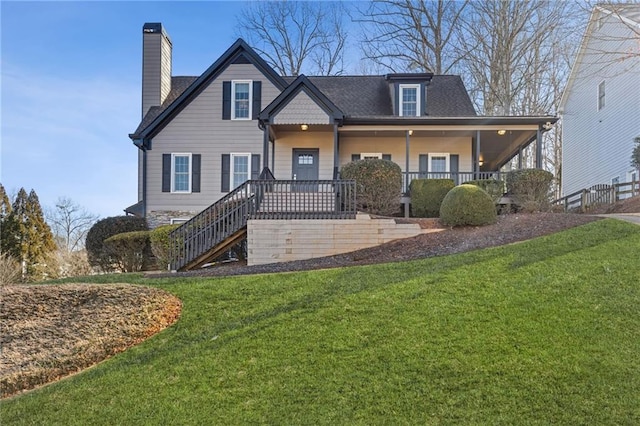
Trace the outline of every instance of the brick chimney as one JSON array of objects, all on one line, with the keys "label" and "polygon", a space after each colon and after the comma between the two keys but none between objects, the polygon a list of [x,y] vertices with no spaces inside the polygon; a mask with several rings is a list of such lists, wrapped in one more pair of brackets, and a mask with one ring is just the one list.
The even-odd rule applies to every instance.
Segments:
[{"label": "brick chimney", "polygon": [[142,80],[142,118],[146,114],[149,108],[153,106],[160,106],[164,101],[168,95],[171,89],[172,57],[172,44],[169,36],[164,29],[161,23],[145,23],[143,27],[143,57]]}]

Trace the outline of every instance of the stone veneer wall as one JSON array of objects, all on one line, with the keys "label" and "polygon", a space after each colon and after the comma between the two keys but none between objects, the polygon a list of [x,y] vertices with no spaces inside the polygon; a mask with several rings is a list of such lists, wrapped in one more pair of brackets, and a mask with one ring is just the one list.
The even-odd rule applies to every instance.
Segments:
[{"label": "stone veneer wall", "polygon": [[162,225],[166,225],[171,223],[171,219],[189,219],[197,214],[197,212],[181,211],[152,211],[148,212],[146,217],[149,229],[153,229],[157,227]]},{"label": "stone veneer wall", "polygon": [[396,239],[412,237],[433,230],[422,230],[418,224],[397,224],[394,219],[371,219],[369,215],[358,214],[356,219],[348,220],[249,220],[247,233],[248,253],[248,264],[253,265],[300,260],[349,252],[382,244]]}]

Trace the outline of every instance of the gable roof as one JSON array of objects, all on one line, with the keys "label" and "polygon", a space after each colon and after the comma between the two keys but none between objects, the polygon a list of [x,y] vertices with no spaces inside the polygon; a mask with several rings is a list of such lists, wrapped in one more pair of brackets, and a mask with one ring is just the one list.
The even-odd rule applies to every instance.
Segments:
[{"label": "gable roof", "polygon": [[578,68],[585,56],[589,39],[600,16],[607,15],[618,17],[625,25],[629,26],[629,30],[640,34],[640,5],[636,4],[621,4],[612,5],[600,4],[595,6],[590,15],[589,20],[585,29],[578,52],[575,58],[570,71],[569,77],[561,98],[558,110],[562,114],[570,92],[574,84]]},{"label": "gable roof", "polygon": [[331,122],[340,121],[344,118],[344,113],[302,73],[279,95],[260,113],[259,117],[261,121],[268,120],[275,115],[287,105],[289,101],[296,97],[302,90],[321,108],[325,111],[330,118]]},{"label": "gable roof", "polygon": [[[284,79],[271,68],[244,40],[239,39],[200,76],[196,78],[179,94],[181,87],[177,87],[174,93],[173,88],[162,106],[150,108],[135,132],[128,136],[134,140],[143,140],[140,144],[144,144],[146,139],[151,137],[161,130],[169,121],[185,107],[200,93],[229,65],[233,63],[250,63],[257,67],[279,90],[284,90],[287,85]],[[187,84],[192,77],[183,77],[177,81],[183,85]]]}]

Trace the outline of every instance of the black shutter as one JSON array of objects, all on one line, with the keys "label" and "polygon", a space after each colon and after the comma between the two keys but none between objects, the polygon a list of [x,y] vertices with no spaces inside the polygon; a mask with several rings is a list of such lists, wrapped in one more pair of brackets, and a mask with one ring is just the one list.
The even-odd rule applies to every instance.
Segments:
[{"label": "black shutter", "polygon": [[400,98],[399,91],[399,84],[395,83],[394,86],[394,115],[399,116],[400,114],[400,107],[399,102]]},{"label": "black shutter", "polygon": [[360,154],[352,154],[351,157],[351,161],[356,161],[360,160],[361,157]]},{"label": "black shutter", "polygon": [[222,154],[221,173],[221,192],[230,192],[230,154]]},{"label": "black shutter", "polygon": [[260,155],[256,154],[252,154],[251,157],[251,175],[250,179],[259,179],[260,175]]},{"label": "black shutter", "polygon": [[222,113],[222,120],[231,120],[231,81],[223,81],[223,90]]},{"label": "black shutter", "polygon": [[420,154],[419,157],[419,177],[421,178],[425,178],[427,177],[428,167],[428,154]]},{"label": "black shutter", "polygon": [[451,176],[454,181],[454,182],[457,186],[459,183],[459,155],[455,154],[451,154],[450,157],[450,170]]},{"label": "black shutter", "polygon": [[257,119],[259,114],[261,111],[261,81],[253,81],[253,94],[252,92],[253,100],[253,104],[252,119]]},{"label": "black shutter", "polygon": [[201,154],[193,154],[192,157],[192,192],[201,192]]},{"label": "black shutter", "polygon": [[162,192],[171,192],[171,154],[162,154]]},{"label": "black shutter", "polygon": [[382,154],[382,159],[385,160],[392,161],[392,157],[391,154]]}]

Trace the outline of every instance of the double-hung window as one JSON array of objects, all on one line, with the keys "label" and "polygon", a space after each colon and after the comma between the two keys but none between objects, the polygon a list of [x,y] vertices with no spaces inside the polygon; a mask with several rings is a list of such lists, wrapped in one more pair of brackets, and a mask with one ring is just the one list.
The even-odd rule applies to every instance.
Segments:
[{"label": "double-hung window", "polygon": [[400,116],[419,116],[420,94],[420,85],[412,84],[399,84],[399,110]]},{"label": "double-hung window", "polygon": [[231,153],[230,170],[230,174],[232,186],[234,188],[249,180],[250,174],[251,154],[240,153]]},{"label": "double-hung window", "polygon": [[438,153],[434,154],[429,154],[429,170],[431,178],[449,178],[448,174],[450,171],[449,167],[450,163],[449,159],[450,155],[447,153]]},{"label": "double-hung window", "polygon": [[171,172],[171,192],[183,193],[187,193],[191,192],[191,181],[192,157],[190,153],[172,153]]},{"label": "double-hung window", "polygon": [[252,90],[251,91],[252,81],[232,81],[232,94],[231,99],[232,103],[231,108],[232,116],[231,118],[235,120],[247,120],[251,119]]}]

